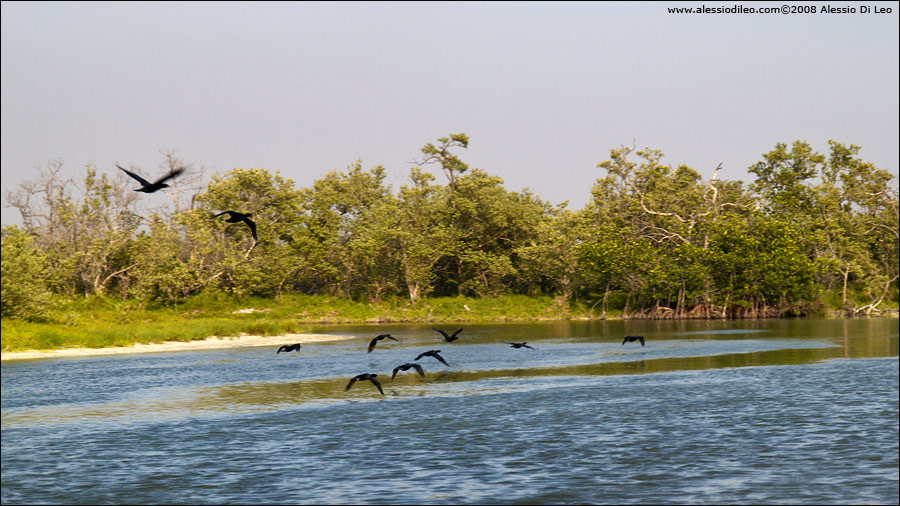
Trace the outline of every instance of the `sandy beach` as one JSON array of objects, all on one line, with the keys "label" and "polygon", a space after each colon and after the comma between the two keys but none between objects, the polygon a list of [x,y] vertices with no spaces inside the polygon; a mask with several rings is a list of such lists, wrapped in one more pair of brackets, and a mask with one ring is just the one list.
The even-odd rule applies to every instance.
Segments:
[{"label": "sandy beach", "polygon": [[301,343],[301,344],[348,339],[356,337],[347,335],[309,334],[287,334],[276,336],[258,336],[248,335],[228,337],[214,337],[186,342],[180,342],[176,341],[146,344],[137,344],[130,346],[103,348],[67,348],[52,350],[36,350],[0,353],[0,360],[4,361],[52,358],[140,353],[167,352],[230,348],[267,346],[276,347],[285,344]]}]

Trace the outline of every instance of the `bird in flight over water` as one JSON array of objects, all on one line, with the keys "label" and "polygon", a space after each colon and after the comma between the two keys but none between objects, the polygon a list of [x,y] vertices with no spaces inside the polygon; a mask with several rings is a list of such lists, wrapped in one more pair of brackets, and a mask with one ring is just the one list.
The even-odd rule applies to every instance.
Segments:
[{"label": "bird in flight over water", "polygon": [[391,380],[392,382],[399,370],[405,371],[411,369],[409,368],[414,368],[419,375],[424,378],[425,374],[423,368],[419,364],[413,363],[408,363],[395,367],[393,370],[393,374]]},{"label": "bird in flight over water", "polygon": [[626,336],[623,341],[622,344],[623,345],[627,342],[632,342],[639,341],[643,347],[645,344],[645,340],[644,336]]},{"label": "bird in flight over water", "polygon": [[248,218],[253,215],[249,213],[246,214],[233,211],[224,211],[215,215],[217,217],[227,214],[230,216],[226,219],[226,222],[233,223],[237,223],[243,221],[250,229],[254,241],[258,241],[256,224]]},{"label": "bird in flight over water", "polygon": [[436,359],[442,363],[448,366],[449,365],[442,356],[438,355],[441,350],[430,350],[423,353],[416,357],[416,362],[423,357],[430,356]]},{"label": "bird in flight over water", "polygon": [[173,169],[170,173],[151,183],[140,176],[119,166],[121,165],[115,164],[118,168],[140,183],[142,187],[135,190],[135,191],[147,193],[153,193],[160,189],[169,187],[170,186],[164,182],[179,175],[186,170],[182,168]]},{"label": "bird in flight over water", "polygon": [[361,380],[367,380],[372,382],[382,395],[384,395],[384,393],[380,383],[376,378],[377,374],[363,373],[365,374],[360,374],[352,378],[345,389],[345,391],[349,390],[353,386],[356,381]]},{"label": "bird in flight over water", "polygon": [[446,342],[452,342],[458,339],[457,335],[464,329],[461,328],[451,335],[449,335],[444,331],[440,329],[434,328],[432,329],[435,330],[442,334],[443,337]]},{"label": "bird in flight over water", "polygon": [[514,348],[518,349],[523,347],[531,349],[535,349],[532,347],[527,345],[527,342],[522,342],[520,343],[507,343],[509,344]]},{"label": "bird in flight over water", "polygon": [[296,343],[294,344],[281,346],[276,353],[276,355],[282,352],[300,351],[301,345],[300,343]]},{"label": "bird in flight over water", "polygon": [[386,338],[399,342],[400,341],[389,334],[382,334],[372,339],[368,347],[368,353],[371,353],[375,348],[377,342]]}]

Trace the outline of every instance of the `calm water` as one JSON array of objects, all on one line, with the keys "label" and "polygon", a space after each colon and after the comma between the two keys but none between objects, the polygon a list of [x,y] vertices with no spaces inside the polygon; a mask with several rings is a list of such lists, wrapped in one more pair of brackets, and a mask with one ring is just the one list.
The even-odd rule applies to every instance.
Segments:
[{"label": "calm water", "polygon": [[[2,503],[339,503],[343,504],[746,503],[791,504],[898,503],[898,419],[898,320],[872,320],[777,320],[725,322],[566,322],[465,326],[458,342],[446,343],[427,325],[389,325],[322,328],[315,332],[354,335],[352,340],[305,345],[299,353],[275,355],[279,340],[270,347],[2,363]],[[430,349],[440,349],[450,367],[428,357],[421,359],[426,378],[402,371],[391,383],[391,369]],[[386,396],[365,381],[344,392],[350,377],[363,372],[379,373]],[[372,354],[365,353],[370,338],[386,331],[403,341],[382,340]],[[626,334],[643,334],[648,344],[620,343]],[[536,350],[510,348],[510,341],[527,341]],[[441,325],[451,333],[462,325]]]}]

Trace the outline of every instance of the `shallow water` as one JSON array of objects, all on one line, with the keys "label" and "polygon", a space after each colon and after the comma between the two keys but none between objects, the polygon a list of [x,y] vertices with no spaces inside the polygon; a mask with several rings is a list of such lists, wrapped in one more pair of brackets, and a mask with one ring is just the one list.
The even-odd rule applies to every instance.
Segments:
[{"label": "shallow water", "polygon": [[[560,322],[490,325],[440,325],[449,332],[464,327],[457,342],[447,343],[427,325],[344,326],[315,329],[318,333],[353,334],[356,339],[305,345],[299,353],[275,355],[275,347],[7,362],[2,364],[2,503],[327,503],[356,504],[731,503],[897,503],[900,402],[898,398],[898,320],[867,320],[768,320],[725,322]],[[392,383],[391,369],[430,349],[440,349],[449,367],[428,356],[420,360],[427,377],[400,371]],[[344,391],[350,377],[363,372],[379,373],[386,396],[367,381]],[[372,354],[365,353],[370,338],[386,331],[402,341],[381,340]],[[628,334],[645,335],[647,346],[621,341]],[[523,341],[536,349],[514,349],[506,343]]]}]

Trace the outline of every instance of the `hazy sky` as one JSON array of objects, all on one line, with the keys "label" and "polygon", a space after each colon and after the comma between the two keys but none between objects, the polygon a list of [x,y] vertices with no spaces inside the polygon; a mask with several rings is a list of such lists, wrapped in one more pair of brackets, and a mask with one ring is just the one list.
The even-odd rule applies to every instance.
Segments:
[{"label": "hazy sky", "polygon": [[718,163],[723,163],[722,178],[752,181],[745,169],[780,142],[806,141],[824,154],[829,139],[861,145],[861,157],[897,174],[899,145],[898,3],[792,2],[788,5],[889,7],[892,13],[820,14],[669,14],[668,7],[779,7],[783,3],[713,2],[649,3],[389,2],[367,3],[142,3],[2,2],[2,223],[19,223],[18,211],[5,206],[7,192],[37,175],[37,168],[59,158],[68,174],[82,176],[88,162],[112,174],[115,162],[158,176],[165,149],[211,174],[256,167],[279,171],[302,187],[361,158],[364,169],[383,164],[393,187],[403,184],[423,144],[460,131],[470,135],[469,149],[456,152],[469,165],[502,177],[509,191],[528,187],[543,199],[581,209],[610,149],[631,144],[662,150],[667,164],[689,164],[708,178]]}]

